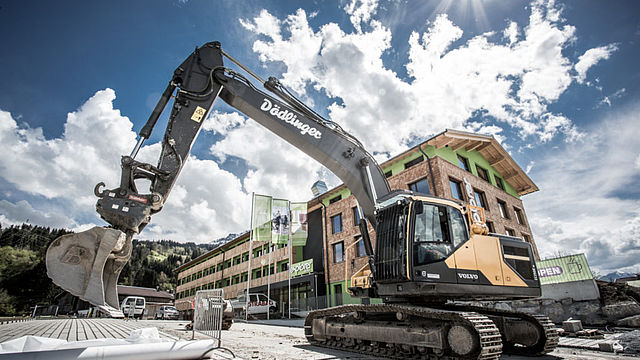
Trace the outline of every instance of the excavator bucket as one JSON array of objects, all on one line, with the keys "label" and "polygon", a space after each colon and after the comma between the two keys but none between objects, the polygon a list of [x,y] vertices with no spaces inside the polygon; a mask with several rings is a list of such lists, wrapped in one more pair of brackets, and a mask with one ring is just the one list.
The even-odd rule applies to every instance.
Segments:
[{"label": "excavator bucket", "polygon": [[132,238],[121,231],[111,228],[95,227],[89,230],[75,234],[69,234],[59,237],[52,242],[47,250],[46,259],[47,274],[56,285],[83,300],[87,301],[112,317],[124,317],[119,308],[119,303],[117,293],[117,282],[120,272],[131,256],[132,244]]}]

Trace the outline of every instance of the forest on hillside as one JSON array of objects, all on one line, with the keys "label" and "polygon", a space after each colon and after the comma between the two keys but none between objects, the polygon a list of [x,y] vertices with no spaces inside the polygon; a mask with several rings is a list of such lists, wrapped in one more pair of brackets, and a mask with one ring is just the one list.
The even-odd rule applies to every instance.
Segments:
[{"label": "forest on hillside", "polygon": [[[45,256],[48,245],[58,237],[72,232],[64,229],[55,229],[27,224],[18,226],[0,227],[0,315],[19,315],[27,312],[35,305],[55,304],[55,298],[64,291],[53,283],[46,275]],[[174,271],[177,267],[205,253],[213,248],[211,244],[179,243],[171,240],[151,241],[134,239],[131,258],[122,270],[118,283],[124,285],[130,285],[154,288],[174,292],[178,276]]]}]

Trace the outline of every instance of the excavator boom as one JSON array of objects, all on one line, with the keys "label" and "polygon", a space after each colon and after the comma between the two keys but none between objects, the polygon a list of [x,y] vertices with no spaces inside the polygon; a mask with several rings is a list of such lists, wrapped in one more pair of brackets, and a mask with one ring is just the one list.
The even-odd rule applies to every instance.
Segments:
[{"label": "excavator boom", "polygon": [[[85,232],[60,238],[50,245],[47,255],[48,276],[62,288],[97,306],[117,308],[116,284],[120,271],[130,256],[132,235],[141,232],[150,221],[152,215],[160,211],[184,165],[193,144],[216,99],[220,97],[227,103],[265,127],[328,168],[352,190],[366,219],[373,224],[376,199],[389,193],[390,189],[383,172],[374,159],[355,138],[342,129],[339,125],[321,117],[292,96],[274,77],[262,83],[271,94],[258,90],[243,75],[224,67],[223,56],[228,56],[217,42],[211,42],[195,50],[174,72],[172,78],[147,122],[140,132],[140,138],[130,155],[123,156],[121,162],[122,173],[119,187],[111,189],[103,189],[104,183],[97,184],[94,193],[99,198],[96,205],[97,212],[110,225],[109,229],[97,227]],[[156,166],[135,160],[136,155],[145,140],[149,138],[158,118],[175,92],[175,99],[163,139],[161,155]],[[143,193],[137,189],[135,182],[141,178],[151,181],[149,192]],[[373,253],[370,241],[366,245],[369,256]]]}]

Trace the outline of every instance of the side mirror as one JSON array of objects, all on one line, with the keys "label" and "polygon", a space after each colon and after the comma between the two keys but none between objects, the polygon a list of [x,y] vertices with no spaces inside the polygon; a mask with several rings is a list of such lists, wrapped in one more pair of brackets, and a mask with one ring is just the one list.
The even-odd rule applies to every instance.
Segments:
[{"label": "side mirror", "polygon": [[414,202],[415,214],[417,215],[422,214],[424,210],[423,201],[421,200],[417,200]]}]

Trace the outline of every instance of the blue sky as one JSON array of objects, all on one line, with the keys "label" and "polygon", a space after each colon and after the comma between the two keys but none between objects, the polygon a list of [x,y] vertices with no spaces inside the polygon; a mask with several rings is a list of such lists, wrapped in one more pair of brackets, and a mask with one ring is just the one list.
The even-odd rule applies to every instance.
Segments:
[{"label": "blue sky", "polygon": [[[9,2],[0,2],[0,31],[4,36],[0,66],[3,79],[0,91],[0,151],[9,155],[0,160],[0,220],[3,225],[23,222],[82,229],[101,223],[94,211],[93,186],[100,181],[117,186],[120,155],[128,153],[173,70],[196,46],[216,39],[224,49],[263,77],[276,76],[322,114],[342,124],[382,161],[448,127],[494,135],[542,190],[522,198],[542,256],[585,251],[592,266],[601,271],[616,269],[640,272],[640,189],[639,111],[640,5],[634,1],[417,1],[345,0],[341,1],[271,1]],[[204,242],[248,228],[251,191],[299,200],[311,198],[310,186],[319,178],[337,186],[337,179],[320,166],[219,101],[213,111],[163,212],[157,215],[142,237]],[[162,120],[140,157],[154,163],[164,125]],[[274,154],[286,154],[284,165]]]}]

